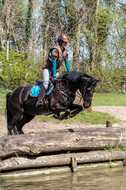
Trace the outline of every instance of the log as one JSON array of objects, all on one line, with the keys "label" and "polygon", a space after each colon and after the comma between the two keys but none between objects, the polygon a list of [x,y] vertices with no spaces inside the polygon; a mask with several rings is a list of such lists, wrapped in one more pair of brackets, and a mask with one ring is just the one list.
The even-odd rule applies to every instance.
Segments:
[{"label": "log", "polygon": [[74,129],[63,130],[53,131],[49,131],[38,133],[19,135],[5,136],[0,138],[0,159],[1,159],[12,156],[31,155],[35,155],[51,153],[58,152],[77,151],[84,150],[95,150],[102,149],[107,145],[111,145],[111,147],[114,147],[118,145],[126,145],[126,129],[122,128],[76,128]]},{"label": "log", "polygon": [[0,162],[0,171],[18,170],[20,169],[44,167],[55,166],[63,166],[68,165],[73,167],[71,168],[75,170],[77,167],[76,163],[71,163],[72,159],[76,160],[77,164],[93,163],[100,162],[120,160],[124,160],[126,155],[126,153],[125,151],[117,150],[106,151],[108,150],[104,151],[94,151],[79,153],[74,153],[60,154],[54,155],[42,156],[34,158],[20,157],[12,157],[4,160]]}]

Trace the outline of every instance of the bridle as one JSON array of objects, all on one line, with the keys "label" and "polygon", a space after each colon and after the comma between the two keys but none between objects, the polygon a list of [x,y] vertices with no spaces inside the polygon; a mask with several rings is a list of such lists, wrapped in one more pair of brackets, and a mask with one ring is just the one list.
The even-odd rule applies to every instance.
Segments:
[{"label": "bridle", "polygon": [[[68,81],[65,79],[63,79],[64,81],[65,80],[67,84],[65,89],[65,87],[60,88],[62,87],[56,87],[56,89],[60,91],[60,93],[66,97],[67,97],[70,102],[73,102],[73,98],[70,98],[68,94],[67,95],[68,89],[66,89],[68,85]],[[80,99],[78,103],[77,104],[78,106],[83,98],[82,94],[80,94],[77,90],[76,93],[72,92],[69,93],[73,94],[76,98],[77,97]],[[62,79],[58,79],[60,80],[58,81],[62,81],[63,80]]]},{"label": "bridle", "polygon": [[[64,87],[58,87],[60,86],[56,87],[57,91],[58,89],[59,91],[63,96],[67,97],[68,101],[71,102],[73,101],[73,98],[70,98],[68,94],[67,95],[68,89],[66,89],[68,86],[68,81],[65,79],[58,79],[58,81],[64,81],[62,80],[66,81],[66,86]],[[84,101],[88,101],[91,99],[87,97],[86,94],[86,86],[84,87],[85,89],[84,90],[84,94],[82,95],[77,89],[76,93],[72,92],[70,92],[70,93],[79,98],[79,102],[76,104],[79,105],[83,98]]]}]

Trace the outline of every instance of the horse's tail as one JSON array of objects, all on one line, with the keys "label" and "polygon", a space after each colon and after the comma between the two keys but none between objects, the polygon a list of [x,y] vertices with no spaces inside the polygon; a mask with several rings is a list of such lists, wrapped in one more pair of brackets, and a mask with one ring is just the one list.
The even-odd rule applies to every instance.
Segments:
[{"label": "horse's tail", "polygon": [[12,115],[9,108],[9,98],[12,93],[10,91],[6,96],[6,107],[7,121],[7,127],[9,127],[11,123],[12,119]]}]

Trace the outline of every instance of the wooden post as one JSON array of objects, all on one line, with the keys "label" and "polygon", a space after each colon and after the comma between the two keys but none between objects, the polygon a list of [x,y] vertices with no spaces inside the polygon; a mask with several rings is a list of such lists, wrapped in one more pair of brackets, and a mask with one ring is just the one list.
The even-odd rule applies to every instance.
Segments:
[{"label": "wooden post", "polygon": [[123,161],[123,166],[126,166],[126,156]]},{"label": "wooden post", "polygon": [[122,93],[125,93],[125,82],[122,82],[122,88],[121,86],[122,90]]},{"label": "wooden post", "polygon": [[76,157],[71,157],[71,169],[73,173],[77,171],[77,162]]},{"label": "wooden post", "polygon": [[112,121],[108,120],[107,122],[106,120],[106,127],[112,127],[112,123],[113,125]]}]

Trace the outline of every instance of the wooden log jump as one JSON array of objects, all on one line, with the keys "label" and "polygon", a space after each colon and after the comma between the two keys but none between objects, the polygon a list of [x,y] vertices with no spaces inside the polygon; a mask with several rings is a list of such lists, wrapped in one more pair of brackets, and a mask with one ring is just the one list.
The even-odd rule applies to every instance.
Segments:
[{"label": "wooden log jump", "polygon": [[49,131],[38,133],[27,134],[21,135],[5,136],[0,138],[0,159],[12,156],[18,155],[38,155],[44,153],[65,152],[70,151],[91,150],[95,150],[102,149],[108,144],[110,144],[112,148],[118,145],[126,145],[126,129],[120,128],[76,128],[74,129],[63,130],[53,131]]},{"label": "wooden log jump", "polygon": [[79,153],[70,153],[53,155],[34,157],[35,158],[22,157],[12,157],[4,160],[0,162],[0,171],[3,172],[1,171],[17,170],[22,169],[46,167],[55,166],[63,166],[67,165],[72,167],[75,170],[77,168],[77,164],[95,163],[108,161],[123,160],[126,158],[126,151],[116,150],[112,150],[110,151],[107,150],[103,151],[94,151]]},{"label": "wooden log jump", "polygon": [[50,131],[20,135],[6,136],[0,138],[0,171],[14,170],[26,168],[33,168],[51,166],[69,165],[73,165],[73,168],[76,169],[76,164],[98,162],[114,160],[121,160],[125,159],[126,155],[125,151],[93,151],[96,150],[104,150],[107,144],[113,148],[118,146],[122,146],[126,145],[126,128],[106,127],[108,128],[77,128],[64,130]]}]

